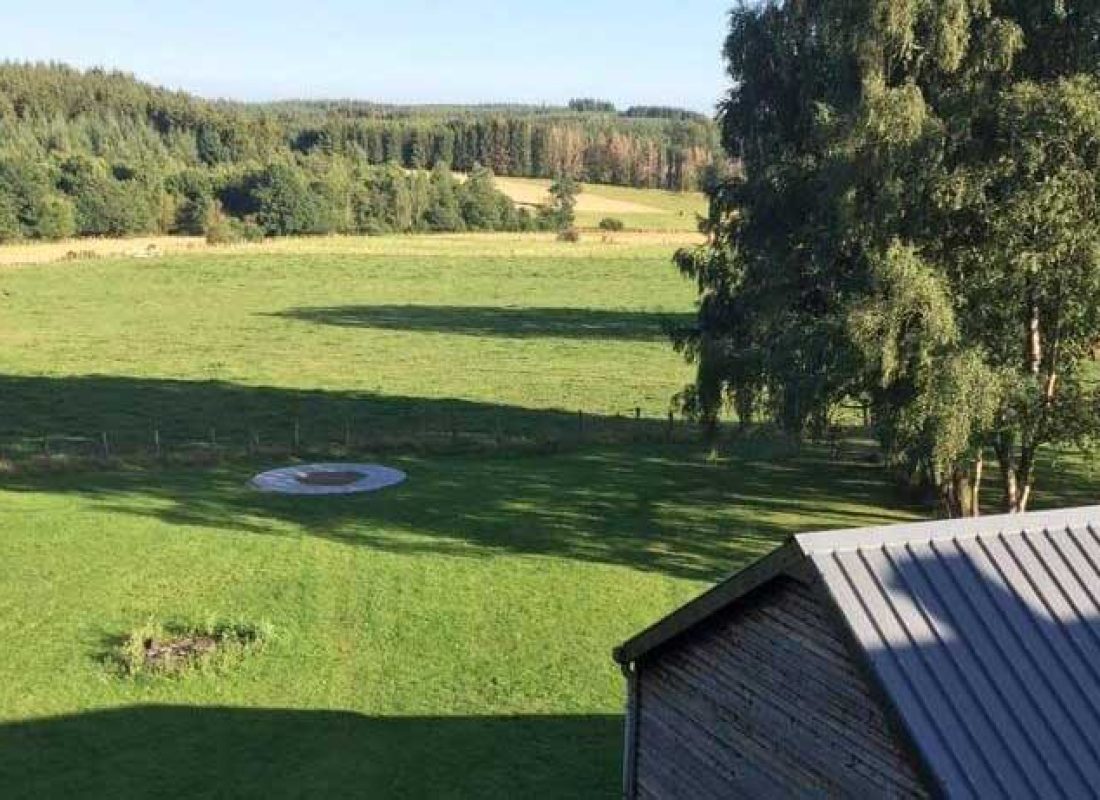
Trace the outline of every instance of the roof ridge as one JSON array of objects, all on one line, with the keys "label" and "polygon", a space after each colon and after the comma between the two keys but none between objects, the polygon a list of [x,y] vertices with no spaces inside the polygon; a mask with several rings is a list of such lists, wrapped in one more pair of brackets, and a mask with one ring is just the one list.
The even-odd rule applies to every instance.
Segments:
[{"label": "roof ridge", "polygon": [[869,526],[864,528],[810,532],[795,535],[793,539],[800,551],[807,556],[828,552],[920,542],[966,539],[1007,532],[1016,533],[1027,530],[1071,527],[1096,523],[1100,527],[1100,505],[1073,508],[956,519],[942,519],[901,524]]}]

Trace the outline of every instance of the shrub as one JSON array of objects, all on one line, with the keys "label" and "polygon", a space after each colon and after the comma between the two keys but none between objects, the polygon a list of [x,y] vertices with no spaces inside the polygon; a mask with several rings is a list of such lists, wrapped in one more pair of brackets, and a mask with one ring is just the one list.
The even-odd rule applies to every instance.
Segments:
[{"label": "shrub", "polygon": [[579,242],[581,238],[580,233],[576,228],[570,227],[559,232],[557,236],[557,240],[562,242],[575,243]]},{"label": "shrub", "polygon": [[35,231],[35,235],[43,239],[62,239],[72,237],[76,232],[76,225],[73,204],[65,197],[50,196],[45,200],[40,211]]},{"label": "shrub", "polygon": [[8,197],[0,194],[0,243],[6,243],[18,240],[22,235],[22,231],[15,205]]},{"label": "shrub", "polygon": [[599,230],[610,232],[620,232],[624,230],[625,226],[621,219],[610,217],[608,217],[601,220],[598,224]]},{"label": "shrub", "polygon": [[241,222],[230,217],[218,216],[207,225],[206,238],[207,243],[213,245],[222,245],[235,244],[245,241],[245,233]]},{"label": "shrub", "polygon": [[237,223],[240,233],[244,240],[250,243],[262,242],[265,237],[265,232],[253,219],[246,219]]},{"label": "shrub", "polygon": [[260,172],[253,192],[254,200],[258,208],[256,215],[258,223],[268,235],[293,235],[314,234],[326,232],[324,208],[320,199],[307,183],[302,173],[296,168],[282,164],[273,164]]}]

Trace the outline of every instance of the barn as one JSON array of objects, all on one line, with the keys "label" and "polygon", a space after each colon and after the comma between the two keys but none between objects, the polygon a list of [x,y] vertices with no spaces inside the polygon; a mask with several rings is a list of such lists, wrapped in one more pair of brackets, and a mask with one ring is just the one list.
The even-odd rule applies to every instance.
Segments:
[{"label": "barn", "polygon": [[1086,798],[1100,794],[1100,507],[800,535],[617,648],[615,655],[629,681],[624,763],[626,798],[946,797],[955,798]]}]

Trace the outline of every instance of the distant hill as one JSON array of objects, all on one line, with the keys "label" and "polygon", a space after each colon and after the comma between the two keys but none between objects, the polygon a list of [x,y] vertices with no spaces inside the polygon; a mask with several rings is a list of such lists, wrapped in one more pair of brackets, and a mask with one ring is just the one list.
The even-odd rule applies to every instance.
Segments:
[{"label": "distant hill", "polygon": [[[491,176],[549,178],[565,175],[590,183],[684,191],[703,185],[720,157],[715,123],[681,109],[617,109],[602,101],[576,100],[568,107],[514,106],[392,106],[352,100],[257,103],[211,100],[150,85],[122,72],[93,69],[84,71],[58,64],[1,63],[0,68],[0,240],[148,233],[205,233],[226,228],[231,236],[297,233],[523,229],[538,222],[492,186]],[[479,180],[460,184],[449,177],[452,172],[478,174]]]},{"label": "distant hill", "polygon": [[571,107],[507,105],[443,106],[395,106],[355,100],[292,101],[257,104],[210,100],[149,85],[125,73],[95,69],[83,71],[62,65],[0,63],[0,121],[6,142],[14,139],[31,151],[48,150],[62,138],[76,149],[88,149],[101,156],[165,156],[184,164],[210,166],[294,154],[337,153],[375,165],[394,161],[407,168],[430,168],[440,162],[465,173],[479,163],[501,176],[552,177],[564,172],[582,181],[682,191],[699,187],[706,169],[720,151],[714,122],[687,110],[637,107],[612,114],[601,101],[574,101]]}]

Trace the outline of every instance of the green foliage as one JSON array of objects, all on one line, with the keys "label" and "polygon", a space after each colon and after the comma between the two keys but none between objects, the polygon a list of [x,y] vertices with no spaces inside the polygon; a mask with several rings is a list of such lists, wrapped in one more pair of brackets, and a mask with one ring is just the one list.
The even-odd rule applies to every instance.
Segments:
[{"label": "green foliage", "polygon": [[575,209],[578,195],[581,191],[581,187],[576,180],[567,175],[560,175],[549,188],[550,203],[541,209],[544,224],[554,230],[564,231],[574,227],[576,218]]},{"label": "green foliage", "polygon": [[6,194],[0,194],[0,244],[19,240],[22,236],[23,232],[14,198]]},{"label": "green foliage", "polygon": [[244,242],[255,243],[263,240],[265,235],[264,229],[252,219],[241,220],[225,216],[216,207],[211,210],[205,225],[205,235],[207,243],[215,245],[238,244]]},{"label": "green foliage", "polygon": [[125,179],[118,179],[102,160],[77,155],[69,157],[60,163],[58,186],[72,200],[76,232],[82,235],[121,236],[157,230],[159,202],[158,192],[143,180],[125,171],[119,171]]},{"label": "green foliage", "polygon": [[625,223],[619,218],[608,217],[600,220],[598,224],[598,228],[603,231],[612,232],[622,232],[625,228]]},{"label": "green foliage", "polygon": [[614,103],[609,101],[591,98],[576,98],[569,101],[568,106],[570,110],[581,113],[590,113],[613,114],[617,114],[617,109]]},{"label": "green foliage", "polygon": [[502,228],[504,205],[502,197],[493,184],[493,173],[488,169],[477,165],[461,187],[459,200],[463,218],[468,229],[478,231],[487,231]]},{"label": "green foliage", "polygon": [[7,240],[22,238],[56,239],[70,236],[74,233],[75,225],[72,206],[54,187],[49,171],[39,163],[20,159],[14,156],[0,157],[0,202],[4,209],[0,214],[0,238]]},{"label": "green foliage", "polygon": [[430,178],[429,190],[430,194],[429,203],[423,214],[423,221],[425,229],[436,232],[465,230],[466,226],[459,197],[459,183],[445,165],[440,164],[433,169]]},{"label": "green foliage", "polygon": [[1090,432],[1096,398],[1080,384],[1083,356],[1100,337],[1100,247],[1100,85],[1094,75],[1099,46],[1089,32],[1100,22],[1100,9],[1035,14],[1033,4],[968,4],[945,0],[903,5],[876,0],[835,15],[826,4],[778,2],[736,9],[726,52],[735,85],[721,111],[724,146],[744,159],[744,174],[713,180],[707,247],[677,256],[679,266],[700,288],[698,327],[678,333],[677,344],[698,367],[696,384],[684,398],[699,415],[713,420],[731,398],[740,409],[763,409],[794,433],[823,430],[842,403],[867,402],[889,458],[913,480],[936,488],[950,513],[973,512],[983,457],[991,451],[999,463],[1006,509],[1026,508],[1038,448]]},{"label": "green foliage", "polygon": [[82,72],[62,65],[0,64],[0,120],[21,139],[39,158],[47,153],[70,151],[110,158],[135,157],[143,164],[155,163],[164,175],[181,166],[215,168],[286,161],[296,154],[346,158],[358,165],[379,166],[392,161],[408,169],[429,169],[442,163],[464,173],[481,163],[502,176],[549,178],[566,169],[582,179],[651,188],[697,188],[701,174],[719,151],[715,124],[699,115],[635,113],[619,117],[611,103],[582,100],[575,109],[510,106],[401,108],[354,102],[285,103],[252,105],[205,101],[182,93],[161,90],[120,73],[97,70]]},{"label": "green foliage", "polygon": [[[160,232],[203,235],[215,201],[233,219],[255,221],[268,235],[567,228],[569,220],[523,214],[491,185],[491,175],[548,176],[565,173],[596,181],[646,187],[691,188],[703,180],[716,156],[716,129],[708,120],[621,118],[595,106],[568,112],[513,108],[408,110],[356,104],[293,103],[270,106],[210,102],[152,87],[123,74],[50,65],[0,64],[0,192],[4,238],[59,238],[71,234],[113,236]],[[473,175],[463,186],[441,176],[448,168]]]},{"label": "green foliage", "polygon": [[270,236],[315,234],[328,232],[321,198],[306,182],[300,171],[284,164],[273,164],[257,174],[250,185],[256,209],[256,223]]}]

